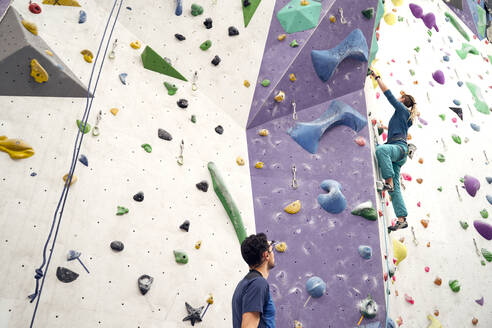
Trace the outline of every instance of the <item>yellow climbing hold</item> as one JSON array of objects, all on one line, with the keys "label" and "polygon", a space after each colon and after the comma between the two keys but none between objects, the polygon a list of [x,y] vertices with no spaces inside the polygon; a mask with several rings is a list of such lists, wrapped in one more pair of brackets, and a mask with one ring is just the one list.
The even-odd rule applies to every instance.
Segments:
[{"label": "yellow climbing hold", "polygon": [[301,208],[301,204],[300,200],[296,200],[288,205],[284,208],[284,211],[290,214],[295,214],[299,212]]},{"label": "yellow climbing hold", "polygon": [[25,21],[27,20],[22,20],[21,22],[24,27],[30,32],[35,35],[38,35],[38,30],[36,24],[35,24],[31,22]]},{"label": "yellow climbing hold", "polygon": [[279,91],[277,95],[274,98],[276,102],[280,102],[284,101],[285,97],[285,93],[283,91]]},{"label": "yellow climbing hold", "polygon": [[203,241],[198,241],[195,243],[195,247],[197,250],[201,248],[202,242]]},{"label": "yellow climbing hold", "polygon": [[43,0],[43,4],[53,5],[57,5],[70,6],[80,7],[80,4],[75,0]]},{"label": "yellow climbing hold", "polygon": [[236,158],[236,161],[237,165],[242,166],[246,163],[245,162],[243,158],[239,156]]},{"label": "yellow climbing hold", "polygon": [[294,73],[291,73],[289,76],[289,78],[291,82],[295,82],[296,80],[296,75],[295,77]]},{"label": "yellow climbing hold", "polygon": [[255,164],[255,168],[259,169],[263,168],[264,164],[263,162],[258,162]]},{"label": "yellow climbing hold", "polygon": [[430,320],[431,321],[428,327],[426,328],[442,328],[442,325],[437,318],[429,314],[427,317],[429,321]]},{"label": "yellow climbing hold", "polygon": [[141,45],[139,41],[133,41],[135,42],[131,42],[130,45],[133,49],[138,49],[142,46]]},{"label": "yellow climbing hold", "polygon": [[53,56],[53,53],[49,50],[45,50],[45,53],[50,56]]},{"label": "yellow climbing hold", "polygon": [[269,135],[269,131],[266,129],[262,129],[259,131],[259,135],[262,136],[267,136]]},{"label": "yellow climbing hold", "polygon": [[397,7],[403,5],[403,2],[405,1],[401,0],[392,0],[393,5]]},{"label": "yellow climbing hold", "polygon": [[305,0],[301,0],[300,3],[301,6],[305,6],[309,5],[309,1]]},{"label": "yellow climbing hold", "polygon": [[36,82],[40,83],[47,82],[49,78],[49,74],[47,72],[36,59],[32,59],[31,62],[31,74],[30,74],[34,79]]},{"label": "yellow climbing hold", "polygon": [[83,55],[85,61],[89,63],[92,63],[93,57],[93,56],[92,52],[86,49],[82,51],[81,52],[82,56]]},{"label": "yellow climbing hold", "polygon": [[287,248],[287,244],[285,242],[281,242],[277,244],[276,243],[275,248],[277,252],[281,252],[281,253],[285,252]]},{"label": "yellow climbing hold", "polygon": [[395,14],[392,13],[388,13],[384,15],[384,19],[387,24],[390,25],[394,25],[396,22],[396,18]]},{"label": "yellow climbing hold", "polygon": [[30,146],[23,141],[19,139],[9,139],[5,136],[0,136],[0,151],[7,152],[12,159],[22,159],[27,158],[34,155],[34,151],[31,146]]},{"label": "yellow climbing hold", "polygon": [[117,108],[111,108],[110,111],[115,117],[119,111],[119,109]]},{"label": "yellow climbing hold", "polygon": [[[372,84],[374,89],[376,89],[378,86],[378,84],[376,80],[371,76]],[[380,76],[381,75],[379,71],[376,69],[372,68],[373,71],[375,72],[376,76]]]},{"label": "yellow climbing hold", "polygon": [[[76,182],[77,182],[78,179],[76,175],[72,175],[72,177],[71,181],[70,186],[74,184]],[[63,177],[63,181],[66,182],[68,178],[68,174],[65,174]]]},{"label": "yellow climbing hold", "polygon": [[213,304],[214,303],[214,299],[212,294],[209,294],[209,296],[207,300],[208,305],[209,304]]},{"label": "yellow climbing hold", "polygon": [[281,34],[276,38],[280,41],[282,41],[286,38],[286,34]]},{"label": "yellow climbing hold", "polygon": [[294,320],[294,328],[303,328],[303,327],[302,323],[296,320]]},{"label": "yellow climbing hold", "polygon": [[396,264],[397,265],[406,258],[407,254],[407,249],[405,245],[399,241],[395,239],[394,238],[392,242],[393,244],[393,253],[395,258],[397,259]]},{"label": "yellow climbing hold", "polygon": [[248,80],[244,80],[243,85],[248,88],[250,87],[250,82]]},{"label": "yellow climbing hold", "polygon": [[335,23],[336,21],[336,17],[332,15],[329,17],[329,19],[331,23]]}]

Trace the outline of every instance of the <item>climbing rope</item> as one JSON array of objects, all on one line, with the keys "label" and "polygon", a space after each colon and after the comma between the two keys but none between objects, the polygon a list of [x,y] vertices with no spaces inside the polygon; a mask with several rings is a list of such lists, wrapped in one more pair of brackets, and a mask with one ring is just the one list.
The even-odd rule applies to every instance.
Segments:
[{"label": "climbing rope", "polygon": [[[104,63],[106,55],[115,26],[122,6],[123,0],[115,0],[108,18],[98,49],[95,61],[92,68],[88,86],[85,110],[82,118],[82,122],[78,131],[74,146],[71,164],[69,173],[55,211],[49,233],[43,249],[43,260],[41,265],[35,271],[35,277],[36,283],[35,292],[28,296],[31,303],[36,301],[30,326],[32,328],[34,323],[45,280],[45,274],[48,270],[57,238],[65,205],[73,175],[76,167],[81,145],[83,141],[84,134],[80,132],[85,130],[97,87]],[[101,63],[93,89],[92,96],[90,91],[95,69],[108,28],[118,1],[120,2],[106,45]],[[53,236],[53,239],[49,253],[48,259],[46,259],[46,253],[48,245]],[[59,215],[57,223],[57,214],[60,209]],[[56,223],[56,229],[54,229]]]}]

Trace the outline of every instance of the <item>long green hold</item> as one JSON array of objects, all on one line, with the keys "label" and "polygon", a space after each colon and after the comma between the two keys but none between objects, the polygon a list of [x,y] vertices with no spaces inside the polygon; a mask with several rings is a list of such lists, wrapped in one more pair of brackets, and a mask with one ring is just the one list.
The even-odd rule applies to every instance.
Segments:
[{"label": "long green hold", "polygon": [[214,189],[214,190],[225,209],[233,225],[237,235],[239,242],[242,243],[247,236],[241,216],[238,209],[223,180],[216,166],[213,162],[208,162],[208,169],[210,173]]},{"label": "long green hold", "polygon": [[153,71],[172,77],[185,81],[188,80],[182,75],[167,62],[158,54],[154,50],[147,45],[141,55],[141,57],[144,68]]},{"label": "long green hold", "polygon": [[243,10],[244,26],[247,27],[251,20],[261,1],[262,0],[249,0],[250,4],[248,6],[244,6],[243,0],[240,0]]},{"label": "long green hold", "polygon": [[472,95],[474,99],[474,107],[481,113],[488,115],[490,114],[490,110],[481,93],[480,88],[476,85],[470,82],[466,82],[466,84]]},{"label": "long green hold", "polygon": [[466,32],[456,19],[448,12],[446,12],[445,15],[450,21],[450,22],[464,38],[468,41],[470,41],[470,38]]}]

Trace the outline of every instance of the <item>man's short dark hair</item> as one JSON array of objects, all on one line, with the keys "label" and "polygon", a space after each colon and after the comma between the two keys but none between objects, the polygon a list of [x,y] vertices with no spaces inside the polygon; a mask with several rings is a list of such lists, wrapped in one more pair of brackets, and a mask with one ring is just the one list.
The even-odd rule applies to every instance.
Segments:
[{"label": "man's short dark hair", "polygon": [[262,264],[262,254],[269,249],[270,246],[268,242],[267,237],[264,233],[259,233],[255,235],[251,235],[244,240],[241,245],[241,253],[243,258],[248,265],[252,267]]}]

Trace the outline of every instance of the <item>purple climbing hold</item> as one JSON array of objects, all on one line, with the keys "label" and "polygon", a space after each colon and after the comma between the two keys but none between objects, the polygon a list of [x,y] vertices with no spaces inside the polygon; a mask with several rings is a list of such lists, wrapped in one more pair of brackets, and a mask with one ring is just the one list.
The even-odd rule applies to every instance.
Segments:
[{"label": "purple climbing hold", "polygon": [[475,300],[475,302],[481,306],[483,306],[484,302],[484,298],[483,296],[479,299]]},{"label": "purple climbing hold", "polygon": [[433,28],[438,32],[439,32],[439,29],[436,23],[436,19],[434,14],[433,13],[429,13],[425,15],[424,16],[422,19],[427,28],[430,30]]},{"label": "purple climbing hold", "polygon": [[418,117],[419,122],[424,125],[426,125],[424,126],[428,125],[428,122],[422,118],[420,117]]},{"label": "purple climbing hold", "polygon": [[482,220],[475,220],[473,224],[478,233],[484,238],[488,240],[492,240],[492,225]]},{"label": "purple climbing hold", "polygon": [[330,213],[336,214],[341,212],[345,209],[347,204],[346,199],[340,190],[342,189],[341,185],[338,181],[332,180],[325,180],[321,183],[320,187],[329,194],[318,194],[318,202],[321,206],[325,210]]},{"label": "purple climbing hold", "polygon": [[441,70],[436,70],[432,75],[433,79],[438,83],[442,85],[445,83],[445,79],[444,74]]},{"label": "purple climbing hold", "polygon": [[477,192],[480,188],[480,184],[479,180],[474,177],[467,175],[465,175],[464,180],[464,182],[465,188],[469,195],[473,196],[474,198]]},{"label": "purple climbing hold", "polygon": [[410,2],[409,7],[414,17],[418,18],[422,18],[423,16],[423,8],[418,5],[411,3]]}]

